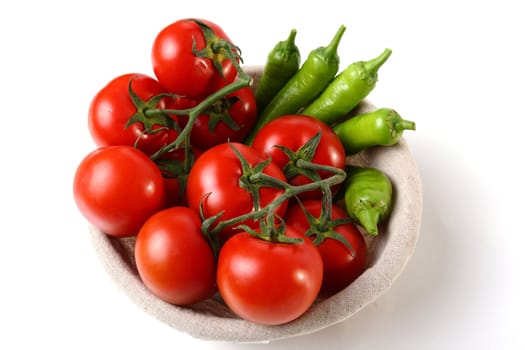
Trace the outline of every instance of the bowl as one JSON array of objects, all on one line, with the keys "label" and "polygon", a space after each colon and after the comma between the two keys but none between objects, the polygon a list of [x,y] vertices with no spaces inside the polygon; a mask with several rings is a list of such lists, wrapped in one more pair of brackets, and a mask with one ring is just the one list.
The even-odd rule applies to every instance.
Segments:
[{"label": "bowl", "polygon": [[[390,177],[394,187],[392,210],[387,221],[380,226],[380,233],[376,238],[366,234],[369,257],[366,270],[355,281],[342,291],[326,299],[317,301],[306,313],[299,318],[286,324],[277,326],[264,326],[240,319],[224,304],[218,296],[191,306],[175,306],[162,301],[147,290],[139,277],[134,260],[133,248],[135,239],[131,237],[125,238],[113,238],[92,227],[90,231],[95,251],[107,272],[117,285],[135,303],[147,313],[177,330],[199,339],[225,341],[240,343],[265,342],[312,333],[348,319],[389,290],[392,285],[402,272],[415,249],[419,234],[422,211],[422,187],[417,166],[405,140],[401,138],[395,146],[370,148],[348,158],[346,162],[356,165],[378,167]],[[254,78],[253,89],[257,84],[264,66],[245,66],[245,71]],[[353,110],[352,115],[376,109],[373,104],[365,100]]]}]

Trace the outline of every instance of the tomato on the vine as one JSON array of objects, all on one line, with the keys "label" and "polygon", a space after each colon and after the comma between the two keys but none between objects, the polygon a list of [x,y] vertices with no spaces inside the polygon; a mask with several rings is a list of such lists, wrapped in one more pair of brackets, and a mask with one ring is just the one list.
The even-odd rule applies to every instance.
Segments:
[{"label": "tomato on the vine", "polygon": [[73,188],[75,201],[80,211],[89,222],[102,231],[111,236],[120,237],[136,235],[144,222],[154,213],[164,208],[166,200],[164,184],[162,175],[156,164],[143,152],[130,146],[109,146],[96,149],[87,155],[78,166],[75,174]]},{"label": "tomato on the vine", "polygon": [[[275,146],[282,146],[287,148],[294,152],[296,157],[324,166],[328,166],[343,170],[345,165],[345,150],[340,140],[330,127],[321,121],[312,117],[303,115],[286,115],[273,120],[264,126],[256,135],[251,146],[255,149],[269,157],[278,165],[284,168],[289,163],[290,159],[284,151]],[[312,182],[308,177],[312,173],[298,173],[296,167],[289,167],[285,174],[292,185],[300,185]],[[321,133],[318,145],[314,152],[306,151],[304,147],[319,131]],[[301,194],[300,197],[304,199],[309,198],[321,198],[321,191],[309,191]],[[328,171],[320,170],[314,172],[312,176],[319,176],[319,180],[334,175]],[[290,163],[290,165],[295,165],[295,160]]]},{"label": "tomato on the vine", "polygon": [[[220,250],[217,271],[217,283],[219,291],[223,299],[233,312],[244,319],[261,324],[270,325],[284,324],[301,316],[315,301],[322,283],[323,273],[322,261],[318,250],[309,239],[305,239],[300,243],[276,243],[263,240],[244,232],[231,237]],[[292,227],[286,226],[286,237],[301,237],[301,233]]]},{"label": "tomato on the vine", "polygon": [[162,300],[177,305],[188,305],[204,300],[212,296],[216,291],[216,268],[215,259],[212,249],[201,232],[201,221],[198,213],[186,207],[179,206],[165,209],[154,214],[144,223],[137,236],[134,253],[139,274],[146,287]]},{"label": "tomato on the vine", "polygon": [[253,90],[249,86],[238,90],[217,101],[207,112],[200,115],[196,120],[192,128],[191,135],[191,144],[203,149],[207,149],[224,142],[242,142],[251,130],[256,122],[257,112],[256,102]]},{"label": "tomato on the vine", "polygon": [[[189,207],[197,211],[201,209],[206,219],[222,212],[219,222],[249,213],[255,210],[257,201],[246,187],[252,185],[256,187],[259,184],[250,184],[250,172],[266,160],[262,155],[248,146],[240,143],[223,143],[208,149],[197,159],[189,173],[186,191]],[[267,186],[261,186],[253,191],[258,195],[259,208],[264,207],[284,193],[284,189]],[[280,168],[272,162],[268,162],[262,171],[262,173],[279,180],[285,182],[286,180]],[[239,231],[233,227],[227,226],[220,233],[226,238]],[[277,209],[275,213],[280,217],[284,216],[288,201],[284,201]],[[257,229],[258,223],[253,220],[246,220],[241,223]],[[244,166],[234,148],[247,161]]]},{"label": "tomato on the vine", "polygon": [[[112,80],[95,95],[90,104],[88,116],[88,127],[93,140],[98,147],[117,145],[124,145],[135,146],[149,155],[154,153],[174,140],[179,135],[174,129],[155,123],[151,128],[154,132],[147,132],[143,123],[137,121],[126,127],[128,122],[138,111],[129,92],[129,83],[134,93],[145,103],[153,97],[168,92],[156,79],[146,75],[137,73],[130,73],[119,76]],[[160,109],[178,109],[175,98],[163,97],[153,106]],[[166,119],[171,118],[176,124],[176,116],[167,116]]]},{"label": "tomato on the vine", "polygon": [[152,64],[155,75],[162,85],[167,88],[170,92],[190,98],[200,99],[204,98],[221,87],[233,81],[237,75],[237,69],[231,59],[239,55],[238,49],[233,44],[221,27],[210,21],[202,19],[181,19],[169,25],[160,31],[154,41],[152,49]]},{"label": "tomato on the vine", "polygon": [[[339,240],[329,237],[324,238],[317,246],[323,259],[323,281],[321,292],[324,296],[332,295],[342,290],[355,280],[365,270],[367,262],[367,248],[364,238],[355,225],[351,221],[334,226],[329,222],[324,222],[325,227],[321,228],[323,232],[318,232],[310,237],[314,239],[321,235],[330,234],[330,231],[337,233],[350,245],[351,249]],[[311,224],[308,220],[304,210],[316,218],[320,217],[322,212],[323,200],[306,200],[302,202],[303,208],[297,202],[289,207],[284,219],[288,225],[293,227],[304,234],[311,228]],[[349,217],[344,209],[332,204],[331,211],[331,220],[346,219]]]}]

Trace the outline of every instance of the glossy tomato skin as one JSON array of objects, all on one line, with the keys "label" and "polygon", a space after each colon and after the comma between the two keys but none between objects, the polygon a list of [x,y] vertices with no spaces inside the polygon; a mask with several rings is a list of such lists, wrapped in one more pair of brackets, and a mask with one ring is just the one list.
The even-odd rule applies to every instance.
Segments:
[{"label": "glossy tomato skin", "polygon": [[[346,239],[355,252],[355,255],[343,244],[335,239],[327,238],[318,246],[323,262],[323,282],[321,290],[321,294],[325,296],[330,296],[340,291],[346,287],[362,274],[366,268],[367,260],[367,251],[366,242],[356,226],[352,223],[347,223],[334,227],[335,232],[336,232]],[[285,217],[287,224],[295,228],[301,233],[305,233],[310,227],[305,214],[298,203],[290,206]],[[305,209],[315,217],[320,217],[322,205],[322,200],[306,200],[302,202]],[[332,205],[332,219],[336,219],[347,218],[348,216],[342,208]]]},{"label": "glossy tomato skin", "polygon": [[[297,318],[307,311],[315,300],[321,287],[323,270],[321,257],[317,249],[310,240],[306,239],[301,243],[296,244],[282,243],[273,243],[256,238],[247,233],[239,233],[228,240],[222,248],[219,254],[217,273],[217,280],[219,291],[226,304],[241,318],[257,323],[267,325],[277,325],[289,322]],[[300,233],[288,226],[286,236],[295,237],[301,237]]]},{"label": "glossy tomato skin", "polygon": [[[152,49],[152,64],[155,75],[162,85],[171,92],[190,98],[202,99],[226,84],[231,83],[237,75],[237,71],[233,63],[228,59],[222,60],[223,77],[214,65],[212,59],[205,57],[197,57],[193,52],[193,46],[197,51],[206,48],[206,42],[202,31],[197,23],[191,19],[181,19],[169,25],[160,31],[154,41]],[[216,36],[231,42],[229,38],[219,25],[207,20],[199,19],[213,30]]]},{"label": "glossy tomato skin", "polygon": [[212,296],[216,291],[216,266],[213,252],[200,230],[201,220],[196,212],[186,207],[179,206],[165,209],[156,213],[148,219],[142,227],[137,237],[135,247],[135,258],[139,274],[146,287],[154,294],[162,300],[172,304],[181,305],[187,305],[202,301]]},{"label": "glossy tomato skin", "polygon": [[[303,115],[286,115],[273,120],[267,124],[258,132],[253,141],[252,146],[255,149],[269,157],[280,167],[284,167],[289,160],[285,153],[274,146],[277,145],[284,146],[295,152],[317,133],[321,131],[321,138],[315,154],[312,160],[313,163],[334,167],[343,170],[345,165],[345,152],[344,147],[338,137],[328,125],[312,117]],[[309,179],[302,175],[298,175],[288,180],[293,185],[302,185],[311,182]],[[305,199],[318,198],[322,196],[321,191],[311,191],[300,194],[300,198]],[[327,178],[333,174],[325,171],[319,171],[320,178]]]},{"label": "glossy tomato skin", "polygon": [[80,211],[90,223],[110,236],[121,237],[136,235],[142,225],[151,215],[164,207],[166,202],[164,184],[162,174],[153,161],[141,151],[129,146],[109,146],[94,150],[85,157],[78,166],[75,174],[73,188],[75,201]]},{"label": "glossy tomato skin", "polygon": [[[137,73],[130,73],[119,76],[112,80],[95,95],[90,104],[88,116],[88,126],[92,139],[98,147],[117,145],[127,145],[132,146],[139,140],[136,146],[147,154],[151,155],[165,145],[173,141],[179,135],[175,130],[167,129],[153,133],[144,133],[144,124],[136,122],[125,128],[128,121],[137,111],[128,91],[130,81],[132,80],[131,87],[140,99],[147,102],[151,97],[167,92],[156,79],[146,75]],[[160,101],[157,107],[173,109],[177,108],[176,101],[167,97]],[[162,126],[155,126],[156,130]]]},{"label": "glossy tomato skin", "polygon": [[208,149],[214,146],[228,141],[233,142],[242,142],[247,136],[255,124],[257,115],[257,110],[255,97],[253,91],[249,86],[238,90],[226,96],[227,99],[234,98],[239,99],[225,110],[218,112],[223,115],[228,114],[231,119],[236,123],[239,129],[235,130],[222,121],[217,123],[213,130],[209,130],[210,114],[202,114],[196,120],[191,133],[191,143],[197,147],[204,149]]},{"label": "glossy tomato skin", "polygon": [[181,186],[180,179],[177,177],[164,177],[164,184],[166,195],[166,207],[174,207],[180,205],[186,205],[186,199]]},{"label": "glossy tomato skin", "polygon": [[[199,211],[202,202],[202,207],[205,219],[224,211],[220,220],[226,220],[254,211],[253,199],[250,192],[240,186],[239,180],[242,174],[241,162],[231,147],[235,147],[252,167],[264,161],[264,157],[248,146],[240,143],[224,143],[213,147],[204,152],[196,161],[189,174],[186,190],[189,208]],[[260,205],[262,208],[285,192],[283,189],[267,187],[263,187],[259,189]],[[278,166],[270,162],[262,172],[282,181],[286,181],[284,175]],[[223,237],[227,238],[239,231],[231,227],[227,227],[220,232]],[[284,201],[276,210],[276,214],[280,217],[284,216],[288,201]],[[259,225],[252,220],[248,220],[242,223],[256,229]]]}]

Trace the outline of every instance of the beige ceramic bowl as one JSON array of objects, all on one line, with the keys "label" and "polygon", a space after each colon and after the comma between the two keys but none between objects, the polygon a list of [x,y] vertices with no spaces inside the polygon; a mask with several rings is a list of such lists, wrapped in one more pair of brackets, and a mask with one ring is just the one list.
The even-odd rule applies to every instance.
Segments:
[{"label": "beige ceramic bowl", "polygon": [[[386,173],[391,179],[395,188],[392,211],[387,223],[380,227],[380,235],[374,239],[368,239],[369,258],[368,267],[362,275],[343,291],[327,299],[318,301],[300,318],[287,324],[278,326],[263,326],[239,319],[222,303],[218,297],[189,307],[181,307],[168,304],[158,299],[146,289],[140,279],[134,263],[133,254],[134,238],[118,239],[112,238],[95,229],[91,229],[92,239],[97,253],[112,279],[135,303],[149,314],[177,330],[201,339],[240,342],[265,342],[314,332],[347,319],[385,293],[401,273],[415,248],[419,233],[422,210],[422,188],[417,166],[405,141],[402,138],[396,146],[369,149],[347,159],[350,164],[377,167]],[[249,66],[244,69],[253,77],[255,87],[262,70],[260,66]],[[376,108],[366,101],[358,106],[354,113],[368,111]]]}]

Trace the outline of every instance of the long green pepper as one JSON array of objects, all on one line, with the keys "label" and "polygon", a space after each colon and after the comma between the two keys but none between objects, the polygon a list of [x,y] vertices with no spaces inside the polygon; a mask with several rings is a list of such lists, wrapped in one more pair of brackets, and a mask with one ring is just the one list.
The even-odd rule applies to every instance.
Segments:
[{"label": "long green pepper", "polygon": [[295,43],[295,38],[297,33],[297,29],[292,29],[287,39],[283,41],[279,41],[269,53],[267,59],[264,69],[256,89],[255,94],[258,110],[261,112],[276,94],[299,69],[301,60],[300,51]]},{"label": "long green pepper", "polygon": [[378,69],[385,63],[393,51],[387,48],[377,57],[368,61],[358,61],[351,64],[330,83],[318,98],[317,98],[301,112],[301,114],[308,115],[320,120],[328,124],[331,124],[347,114],[355,107],[373,90],[378,80]]},{"label": "long green pepper", "polygon": [[258,118],[257,122],[250,135],[245,139],[246,144],[250,145],[258,131],[266,124],[277,117],[289,114],[294,114],[303,108],[320,94],[333,79],[339,70],[339,56],[337,50],[341,39],[346,29],[343,24],[337,32],[328,46],[316,48],[309,53],[308,57],[299,70],[274,97],[262,112]]}]

